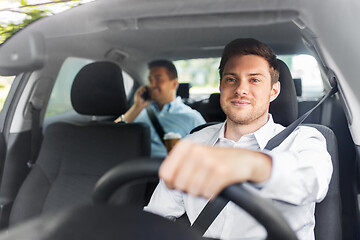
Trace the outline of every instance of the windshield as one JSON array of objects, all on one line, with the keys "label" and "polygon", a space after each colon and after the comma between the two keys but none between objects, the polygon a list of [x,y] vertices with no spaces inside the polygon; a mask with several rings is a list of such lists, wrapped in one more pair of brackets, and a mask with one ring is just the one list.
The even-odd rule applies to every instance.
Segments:
[{"label": "windshield", "polygon": [[53,15],[57,13],[62,12],[78,5],[90,2],[95,0],[27,0],[0,0],[0,45],[5,42],[5,40],[31,23],[39,19],[44,17]]}]

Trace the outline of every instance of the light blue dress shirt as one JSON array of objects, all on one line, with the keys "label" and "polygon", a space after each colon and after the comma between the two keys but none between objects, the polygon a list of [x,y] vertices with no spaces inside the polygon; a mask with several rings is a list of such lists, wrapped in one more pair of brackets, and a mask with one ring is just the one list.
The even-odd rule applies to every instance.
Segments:
[{"label": "light blue dress shirt", "polygon": [[[160,111],[155,103],[151,103],[150,106],[153,110],[164,130],[165,134],[169,132],[179,133],[182,139],[189,134],[191,130],[199,125],[204,124],[205,120],[199,112],[195,110],[183,103],[180,97],[178,97],[170,103],[164,105],[161,111]],[[164,157],[168,154],[165,147],[152,124],[145,109],[143,109],[134,122],[142,122],[146,123],[150,126],[151,136],[151,157]]]}]

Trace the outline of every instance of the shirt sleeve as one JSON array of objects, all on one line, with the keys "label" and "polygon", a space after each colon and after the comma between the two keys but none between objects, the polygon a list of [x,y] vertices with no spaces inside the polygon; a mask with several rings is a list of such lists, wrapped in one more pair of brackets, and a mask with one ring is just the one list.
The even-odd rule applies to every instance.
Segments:
[{"label": "shirt sleeve", "polygon": [[327,152],[326,141],[322,134],[314,128],[306,127],[301,127],[293,133],[278,147],[272,151],[267,153],[272,157],[273,165],[271,176],[269,180],[263,185],[260,191],[262,196],[268,198],[282,201],[296,205],[301,205],[313,202],[319,202],[326,196],[333,169],[330,154]]},{"label": "shirt sleeve", "polygon": [[148,205],[143,209],[146,211],[168,218],[174,220],[178,218],[184,214],[185,210],[183,198],[183,193],[177,190],[172,190],[167,188],[164,182],[160,179],[159,183],[156,188],[152,196]]}]

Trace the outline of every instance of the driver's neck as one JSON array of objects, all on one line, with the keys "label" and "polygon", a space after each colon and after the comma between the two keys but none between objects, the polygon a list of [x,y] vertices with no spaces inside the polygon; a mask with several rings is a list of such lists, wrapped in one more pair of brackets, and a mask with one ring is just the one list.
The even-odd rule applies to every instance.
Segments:
[{"label": "driver's neck", "polygon": [[264,115],[259,118],[246,124],[239,123],[235,122],[228,118],[226,124],[224,133],[224,137],[231,140],[236,141],[238,141],[242,136],[256,132],[259,129],[266,124],[269,118],[268,114]]}]

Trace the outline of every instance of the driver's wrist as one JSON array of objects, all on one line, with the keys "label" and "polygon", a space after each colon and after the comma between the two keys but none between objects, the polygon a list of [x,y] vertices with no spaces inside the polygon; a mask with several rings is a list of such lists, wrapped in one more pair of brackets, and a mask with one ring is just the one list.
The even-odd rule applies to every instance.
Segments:
[{"label": "driver's wrist", "polygon": [[250,181],[256,183],[261,183],[266,181],[270,178],[271,174],[272,166],[272,160],[271,156],[261,152],[258,152],[259,157],[258,157],[256,161],[253,161],[254,165],[253,166],[252,175]]}]

